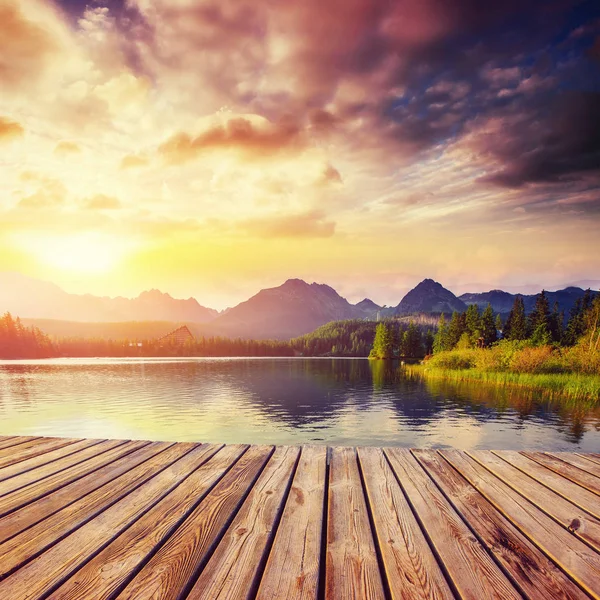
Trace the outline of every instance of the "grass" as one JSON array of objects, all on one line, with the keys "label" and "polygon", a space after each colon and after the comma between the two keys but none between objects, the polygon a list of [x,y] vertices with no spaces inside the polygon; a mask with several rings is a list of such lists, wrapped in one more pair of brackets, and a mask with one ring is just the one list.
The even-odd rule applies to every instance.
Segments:
[{"label": "grass", "polygon": [[585,346],[577,346],[573,348],[532,347],[522,342],[502,342],[488,349],[468,349],[447,351],[435,355],[420,365],[405,366],[405,370],[408,374],[431,380],[441,380],[457,383],[467,382],[484,384],[489,386],[520,389],[535,393],[548,400],[559,400],[584,405],[588,408],[600,407],[600,358],[597,352],[589,352]]},{"label": "grass", "polygon": [[488,385],[519,388],[538,393],[548,399],[563,399],[587,403],[590,408],[600,405],[600,375],[546,373],[526,373],[487,371],[475,368],[461,369],[453,369],[434,367],[429,367],[425,365],[410,365],[403,368],[410,375],[423,377],[427,379],[439,379],[456,383],[469,382],[474,383],[478,382]]}]

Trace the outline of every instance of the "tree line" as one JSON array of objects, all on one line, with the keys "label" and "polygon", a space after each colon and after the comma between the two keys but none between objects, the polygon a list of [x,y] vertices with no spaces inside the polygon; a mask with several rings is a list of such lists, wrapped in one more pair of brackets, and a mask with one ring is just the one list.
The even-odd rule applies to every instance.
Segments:
[{"label": "tree line", "polygon": [[26,358],[46,358],[55,356],[55,349],[49,337],[36,327],[25,327],[21,322],[19,318],[13,318],[11,314],[7,312],[0,319],[0,359]]},{"label": "tree line", "polygon": [[594,295],[589,288],[582,297],[576,300],[567,320],[556,302],[551,309],[545,290],[537,295],[533,310],[527,316],[522,296],[516,297],[509,315],[503,324],[500,314],[495,315],[490,303],[482,313],[476,304],[472,304],[462,313],[455,311],[449,322],[441,315],[433,345],[434,353],[456,349],[483,348],[489,347],[501,339],[513,341],[527,341],[533,346],[574,346],[590,329],[598,330],[600,319],[600,294]]}]

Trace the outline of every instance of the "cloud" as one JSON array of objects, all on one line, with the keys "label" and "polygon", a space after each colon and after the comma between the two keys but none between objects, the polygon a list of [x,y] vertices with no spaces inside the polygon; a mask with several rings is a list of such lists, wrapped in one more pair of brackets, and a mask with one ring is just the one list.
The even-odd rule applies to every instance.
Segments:
[{"label": "cloud", "polygon": [[41,173],[30,171],[23,171],[19,177],[19,181],[25,188],[16,190],[15,194],[20,198],[17,207],[21,209],[31,209],[35,210],[42,209],[58,208],[65,204],[67,197],[67,189],[63,182],[56,178]]},{"label": "cloud", "polygon": [[66,156],[81,153],[81,149],[79,145],[73,142],[65,141],[61,141],[56,144],[54,150],[54,154],[61,156]]},{"label": "cloud", "polygon": [[43,73],[49,60],[59,49],[59,43],[50,28],[44,24],[52,11],[47,4],[31,0],[16,1],[12,0],[3,0],[0,4],[0,82],[2,86],[11,88],[36,78]]},{"label": "cloud", "polygon": [[17,122],[10,119],[6,117],[0,117],[0,141],[11,141],[24,135],[24,128]]},{"label": "cloud", "polygon": [[260,218],[249,219],[240,223],[239,228],[248,234],[264,238],[327,238],[333,236],[335,232],[335,222],[328,220],[323,212],[315,210],[294,214],[278,215]]},{"label": "cloud", "polygon": [[342,183],[342,178],[338,170],[330,164],[327,164],[323,172],[322,181],[327,184],[334,183]]},{"label": "cloud", "polygon": [[219,149],[230,149],[244,152],[246,156],[255,157],[266,157],[285,150],[297,149],[301,148],[300,130],[291,120],[283,120],[277,123],[255,123],[247,118],[237,117],[228,120],[223,124],[215,125],[195,136],[183,132],[176,134],[160,145],[158,151],[167,164],[181,164],[195,158],[204,152]]},{"label": "cloud", "polygon": [[93,196],[85,199],[82,204],[82,207],[87,210],[116,210],[122,208],[122,202],[117,198],[103,194],[97,194]]},{"label": "cloud", "polygon": [[149,165],[149,159],[143,156],[130,154],[123,157],[120,164],[120,169],[124,170],[134,168],[143,167]]},{"label": "cloud", "polygon": [[494,129],[475,137],[473,148],[494,160],[491,166],[492,172],[483,177],[484,181],[511,188],[516,188],[535,183],[562,183],[591,178],[596,184],[600,185],[600,92],[565,92],[542,107],[536,107],[512,118],[500,119]]}]

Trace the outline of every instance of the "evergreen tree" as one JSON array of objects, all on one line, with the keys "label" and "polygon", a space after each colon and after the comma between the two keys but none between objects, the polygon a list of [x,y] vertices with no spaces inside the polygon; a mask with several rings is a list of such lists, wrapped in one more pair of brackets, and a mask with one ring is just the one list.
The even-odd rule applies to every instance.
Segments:
[{"label": "evergreen tree", "polygon": [[389,359],[393,358],[393,334],[391,328],[387,323],[381,322],[377,326],[372,349],[369,355],[369,358],[378,359]]},{"label": "evergreen tree", "polygon": [[469,345],[473,347],[477,346],[479,338],[481,337],[481,317],[479,312],[479,308],[477,304],[469,305],[465,314],[466,331],[469,337]]},{"label": "evergreen tree", "polygon": [[435,338],[434,335],[430,329],[428,329],[425,335],[424,340],[424,345],[425,355],[431,355],[434,351]]},{"label": "evergreen tree", "polygon": [[592,294],[590,289],[587,289],[582,298],[578,298],[571,310],[567,326],[563,338],[563,342],[567,345],[575,345],[580,338],[584,335],[585,331],[584,314],[588,311],[592,304],[593,300]]},{"label": "evergreen tree", "polygon": [[481,336],[484,347],[488,347],[497,341],[497,330],[493,310],[491,304],[488,304],[481,317]]},{"label": "evergreen tree", "polygon": [[504,329],[504,333],[503,338],[511,340],[523,340],[527,339],[527,322],[523,298],[520,296],[516,296],[513,305],[506,322]]},{"label": "evergreen tree", "polygon": [[559,311],[559,307],[558,302],[555,302],[553,306],[553,310],[550,316],[549,324],[550,334],[553,342],[557,343],[561,343],[564,335],[564,329],[563,325],[564,321],[564,312]]},{"label": "evergreen tree", "polygon": [[497,332],[497,337],[500,331],[502,335],[502,337],[504,337],[504,333],[503,328],[502,319],[499,313],[496,316],[495,325]]},{"label": "evergreen tree", "polygon": [[457,345],[461,337],[466,330],[466,317],[465,313],[459,313],[454,310],[448,329],[448,344],[446,349],[451,350]]},{"label": "evergreen tree", "polygon": [[549,303],[544,290],[537,296],[533,312],[529,315],[529,325],[528,329],[530,333],[530,339],[534,345],[546,345],[552,343],[551,319]]},{"label": "evergreen tree", "polygon": [[404,333],[401,351],[402,356],[410,358],[416,358],[423,355],[423,351],[420,331],[413,321],[410,321],[408,328]]},{"label": "evergreen tree", "polygon": [[433,348],[434,354],[450,349],[449,345],[448,330],[444,313],[442,313],[439,320],[438,325],[438,329],[434,337]]}]

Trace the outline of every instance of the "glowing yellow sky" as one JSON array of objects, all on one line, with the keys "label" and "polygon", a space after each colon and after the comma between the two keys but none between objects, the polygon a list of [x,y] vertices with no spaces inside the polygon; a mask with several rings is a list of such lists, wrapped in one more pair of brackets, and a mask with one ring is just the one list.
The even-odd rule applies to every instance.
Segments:
[{"label": "glowing yellow sky", "polygon": [[[202,12],[188,12],[207,3],[184,0],[134,0],[135,16],[114,10],[111,4],[65,9],[46,0],[0,0],[0,270],[14,270],[55,282],[71,292],[132,296],[153,286],[179,297],[195,296],[203,304],[220,308],[237,302],[260,289],[293,277],[328,283],[355,302],[368,294],[377,302],[396,304],[408,287],[429,276],[458,291],[538,284],[548,286],[598,276],[598,217],[578,209],[585,200],[577,190],[561,196],[563,212],[535,210],[548,190],[530,187],[514,189],[482,183],[492,158],[477,150],[481,138],[500,125],[492,119],[476,121],[461,135],[424,148],[403,136],[391,136],[375,112],[352,112],[349,107],[405,91],[383,83],[396,64],[384,61],[370,73],[345,73],[340,66],[329,79],[317,56],[304,63],[302,21],[289,14],[268,20],[269,27],[257,36],[236,32],[235,6],[224,2],[222,20],[230,29],[224,32]],[[414,30],[427,41],[441,35],[434,26]],[[323,61],[334,60],[338,41],[323,48]]]}]

